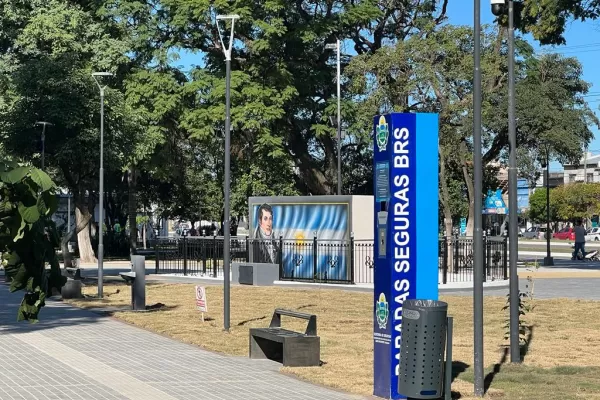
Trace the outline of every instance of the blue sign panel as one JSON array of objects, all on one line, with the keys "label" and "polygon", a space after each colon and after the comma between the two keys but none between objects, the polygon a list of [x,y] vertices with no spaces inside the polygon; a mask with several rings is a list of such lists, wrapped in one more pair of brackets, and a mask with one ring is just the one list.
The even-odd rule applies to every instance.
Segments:
[{"label": "blue sign panel", "polygon": [[529,190],[530,192],[528,181],[525,179],[517,179],[517,201],[519,213],[523,212],[529,208]]},{"label": "blue sign panel", "polygon": [[[398,388],[400,352],[402,336],[402,305],[406,299],[425,299],[438,300],[438,238],[437,234],[438,216],[438,114],[393,114],[376,116],[374,120],[375,230],[377,238],[375,242],[374,300],[374,395],[390,399],[404,399]],[[382,168],[385,163],[390,167],[387,173],[389,191],[387,199],[383,198]]]}]

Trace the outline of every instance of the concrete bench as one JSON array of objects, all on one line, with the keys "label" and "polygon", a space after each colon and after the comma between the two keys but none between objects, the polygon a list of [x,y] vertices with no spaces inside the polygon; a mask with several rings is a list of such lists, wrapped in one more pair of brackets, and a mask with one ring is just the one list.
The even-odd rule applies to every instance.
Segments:
[{"label": "concrete bench", "polygon": [[[273,315],[269,328],[251,328],[249,334],[250,347],[249,351],[251,359],[269,359],[281,362],[284,366],[295,367],[320,366],[320,338],[317,334],[317,320],[316,315],[281,309],[276,309]],[[281,315],[308,320],[307,328],[304,333],[289,330],[281,328]]]}]

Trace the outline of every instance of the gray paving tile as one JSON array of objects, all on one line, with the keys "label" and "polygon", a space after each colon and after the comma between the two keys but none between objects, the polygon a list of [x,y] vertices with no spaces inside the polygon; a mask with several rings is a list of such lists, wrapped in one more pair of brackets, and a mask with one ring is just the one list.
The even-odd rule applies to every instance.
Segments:
[{"label": "gray paving tile", "polygon": [[[257,361],[242,357],[230,357],[213,353],[104,317],[57,302],[50,302],[42,312],[42,321],[36,325],[13,322],[21,295],[9,294],[5,285],[0,285],[0,304],[6,305],[0,312],[0,361],[0,399],[70,400],[79,399],[102,400],[125,399],[216,399],[242,399],[247,400],[276,399],[329,400],[361,398],[310,384],[279,373],[279,365],[266,360]],[[36,380],[27,379],[33,375]]]}]

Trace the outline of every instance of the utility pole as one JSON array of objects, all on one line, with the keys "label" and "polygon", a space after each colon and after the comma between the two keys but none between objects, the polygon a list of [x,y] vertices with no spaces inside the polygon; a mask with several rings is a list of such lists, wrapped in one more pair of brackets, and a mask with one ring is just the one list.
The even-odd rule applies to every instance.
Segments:
[{"label": "utility pole", "polygon": [[517,265],[518,249],[518,221],[517,182],[517,173],[516,152],[517,148],[516,137],[515,94],[515,67],[514,62],[515,56],[514,41],[514,0],[508,0],[508,77],[509,95],[508,99],[509,103],[508,116],[510,153],[509,154],[509,268],[510,272],[509,276],[510,296],[510,351],[512,363],[520,363],[519,316],[519,289]]},{"label": "utility pole", "polygon": [[109,77],[114,75],[109,72],[96,72],[91,74],[98,85],[100,92],[100,157],[99,180],[99,194],[98,227],[98,237],[99,241],[98,248],[98,298],[103,298],[103,257],[104,253],[103,234],[104,212],[104,170],[103,166],[104,122],[104,95],[106,87],[101,85],[98,80],[104,77]]},{"label": "utility pole", "polygon": [[476,396],[482,397],[484,393],[484,357],[483,334],[483,250],[482,213],[482,177],[481,120],[482,107],[480,58],[481,16],[481,0],[474,0],[474,49],[473,114],[473,142],[474,152],[473,156],[474,166],[474,227],[473,250],[474,257],[473,286],[473,298],[474,306],[473,310],[474,328],[474,391]]},{"label": "utility pole", "polygon": [[[231,57],[233,42],[235,20],[240,18],[238,15],[217,15],[217,25],[226,63],[226,104],[225,127],[224,162],[225,160],[224,187],[224,222],[223,226],[224,234],[223,260],[224,282],[224,330],[229,332],[230,326],[230,247],[231,243],[230,238],[230,91],[231,69]],[[230,38],[228,47],[225,47],[219,24],[219,20],[230,20],[231,24]]]},{"label": "utility pole", "polygon": [[341,57],[340,40],[338,39],[335,44],[331,43],[325,45],[325,49],[335,49],[337,52],[337,194],[340,195],[342,194],[342,185],[341,162],[341,149],[342,133],[341,120]]},{"label": "utility pole", "polygon": [[44,170],[45,168],[45,138],[46,126],[53,126],[53,124],[49,122],[41,121],[35,123],[35,125],[41,125],[42,127],[41,141],[42,145],[41,160],[41,169]]}]

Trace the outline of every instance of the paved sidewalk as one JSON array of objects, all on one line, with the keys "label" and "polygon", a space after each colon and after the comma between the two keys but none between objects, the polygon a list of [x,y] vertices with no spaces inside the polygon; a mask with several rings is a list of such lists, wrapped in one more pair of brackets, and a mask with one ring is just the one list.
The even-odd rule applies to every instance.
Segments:
[{"label": "paved sidewalk", "polygon": [[0,396],[1,400],[28,399],[60,400],[81,399],[132,399],[136,400],[211,399],[287,399],[291,400],[310,399],[357,399],[362,398],[316,386],[279,373],[279,364],[266,360],[251,360],[241,357],[229,357],[205,351],[197,347],[181,343],[97,314],[52,301],[42,310],[40,324],[16,323],[16,311],[23,293],[10,294],[6,285],[0,283]]},{"label": "paved sidewalk", "polygon": [[[542,278],[534,278],[534,297],[537,299],[549,299],[566,298],[571,299],[600,301],[600,278],[596,277],[584,278],[576,278],[563,277],[554,279]],[[510,291],[505,288],[501,288],[496,290],[488,290],[483,293],[487,296],[496,296],[505,297]],[[519,282],[520,292],[527,292],[527,280],[521,276]],[[456,295],[473,296],[473,290],[467,291],[458,291],[446,294],[449,295]]]}]

